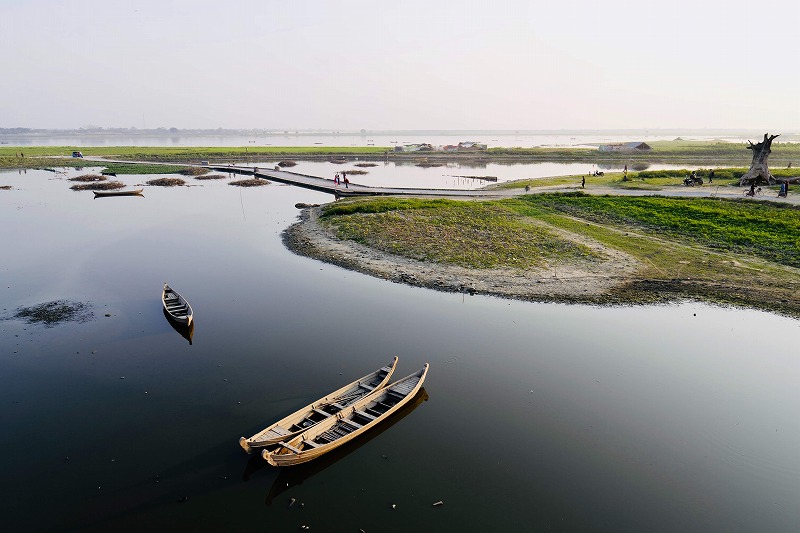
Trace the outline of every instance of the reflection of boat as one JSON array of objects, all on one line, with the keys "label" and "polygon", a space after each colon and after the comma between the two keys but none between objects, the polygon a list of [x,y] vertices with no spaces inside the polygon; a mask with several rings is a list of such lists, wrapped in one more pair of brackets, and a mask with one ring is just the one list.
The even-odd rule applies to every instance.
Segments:
[{"label": "reflection of boat", "polygon": [[193,311],[188,301],[175,291],[165,282],[162,294],[162,302],[164,309],[172,320],[182,324],[190,325],[193,318]]},{"label": "reflection of boat", "polygon": [[95,198],[101,197],[124,196],[142,196],[143,189],[134,189],[136,190],[118,191],[93,191]]},{"label": "reflection of boat", "polygon": [[279,442],[274,450],[264,449],[261,456],[273,466],[290,466],[310,461],[344,444],[369,430],[398,410],[412,399],[423,385],[429,366],[427,362],[422,369],[383,388],[369,394],[337,414],[329,417],[289,441]]},{"label": "reflection of boat", "polygon": [[[379,425],[361,437],[341,446],[317,460],[288,469],[281,469],[273,483],[266,499],[266,505],[271,505],[274,499],[290,488],[298,485],[332,465],[366,444],[414,411],[419,405],[428,399],[428,394],[423,387],[409,402]],[[253,458],[248,463],[242,478],[247,481],[251,475],[261,468],[267,467],[267,463],[259,458],[257,462]]]},{"label": "reflection of boat", "polygon": [[336,414],[371,393],[384,387],[391,377],[397,365],[398,357],[395,356],[391,363],[371,373],[366,375],[289,415],[249,438],[241,437],[239,443],[247,453],[251,453],[253,448],[263,448],[294,437],[321,422],[330,418],[336,418]]},{"label": "reflection of boat", "polygon": [[164,315],[168,320],[168,322],[172,328],[188,341],[191,346],[192,344],[192,339],[194,328],[195,322],[193,321],[188,325],[177,322],[171,319],[171,316],[167,312],[165,308],[163,311]]}]

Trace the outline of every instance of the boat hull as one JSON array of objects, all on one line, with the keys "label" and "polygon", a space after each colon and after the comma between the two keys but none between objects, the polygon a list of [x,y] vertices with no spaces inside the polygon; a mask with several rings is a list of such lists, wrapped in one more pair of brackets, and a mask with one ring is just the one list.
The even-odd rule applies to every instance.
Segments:
[{"label": "boat hull", "polygon": [[187,300],[178,293],[172,289],[165,283],[162,292],[162,305],[164,310],[170,319],[180,324],[191,326],[193,319],[193,311]]},{"label": "boat hull", "polygon": [[[300,424],[317,414],[317,418],[325,413],[327,408],[341,402],[346,407],[367,395],[383,388],[392,376],[399,358],[395,356],[389,364],[348,384],[318,400],[305,406],[271,425],[249,438],[241,437],[239,441],[240,446],[248,453],[252,453],[254,449],[259,449],[273,446],[283,441],[289,440],[306,431],[317,424],[310,424],[292,430],[292,426]],[[334,417],[340,409],[330,409],[329,417]]]},{"label": "boat hull", "polygon": [[[429,367],[427,362],[422,370],[368,395],[354,404],[334,419],[326,421],[299,435],[290,441],[277,443],[277,449],[273,451],[267,449],[261,450],[262,457],[270,464],[277,467],[291,466],[311,461],[357,438],[388,418],[416,396],[423,384]],[[380,415],[368,423],[362,425],[353,431],[329,443],[307,448],[311,444],[307,444],[303,441],[312,441],[331,429],[338,424],[347,422],[343,420],[353,416],[364,408],[374,403],[385,395],[391,394],[392,389],[413,378],[417,378],[414,385],[404,392],[405,396]]]}]

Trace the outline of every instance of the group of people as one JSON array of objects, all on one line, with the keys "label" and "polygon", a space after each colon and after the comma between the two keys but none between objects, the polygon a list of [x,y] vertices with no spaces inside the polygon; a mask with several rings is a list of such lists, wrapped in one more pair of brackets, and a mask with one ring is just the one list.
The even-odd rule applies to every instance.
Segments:
[{"label": "group of people", "polygon": [[340,179],[340,175],[337,171],[334,178],[334,182],[336,186],[341,185],[339,184],[344,183],[345,187],[349,189],[349,181],[347,177],[346,172],[343,171],[341,174],[341,178]]}]

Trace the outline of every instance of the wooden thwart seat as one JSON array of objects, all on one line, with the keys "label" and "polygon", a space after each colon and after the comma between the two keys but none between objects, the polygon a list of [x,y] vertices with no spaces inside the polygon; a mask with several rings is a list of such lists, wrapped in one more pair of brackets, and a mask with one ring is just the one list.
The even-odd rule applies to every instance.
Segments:
[{"label": "wooden thwart seat", "polygon": [[285,448],[296,454],[302,453],[300,452],[302,451],[284,442],[281,442],[280,445]]},{"label": "wooden thwart seat", "polygon": [[370,420],[374,420],[378,417],[361,410],[356,410],[355,413],[361,416]]},{"label": "wooden thwart seat", "polygon": [[356,429],[359,429],[363,426],[349,419],[343,418],[341,421],[346,424]]}]

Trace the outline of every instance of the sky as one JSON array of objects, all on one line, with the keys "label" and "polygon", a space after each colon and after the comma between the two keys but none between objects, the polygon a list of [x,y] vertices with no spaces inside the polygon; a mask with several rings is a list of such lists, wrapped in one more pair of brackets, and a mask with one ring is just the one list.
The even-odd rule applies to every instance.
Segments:
[{"label": "sky", "polygon": [[435,1],[175,0],[0,0],[0,126],[37,128],[136,127],[374,130],[454,129],[471,130],[626,129],[737,129],[800,132],[800,38],[797,34],[800,6],[798,0],[672,0],[665,2],[614,0],[490,0]]}]

